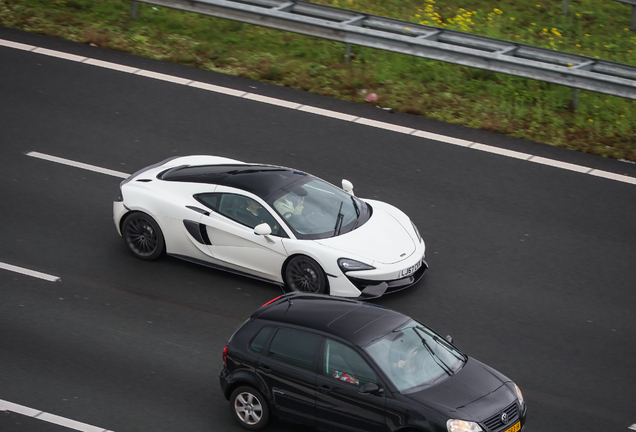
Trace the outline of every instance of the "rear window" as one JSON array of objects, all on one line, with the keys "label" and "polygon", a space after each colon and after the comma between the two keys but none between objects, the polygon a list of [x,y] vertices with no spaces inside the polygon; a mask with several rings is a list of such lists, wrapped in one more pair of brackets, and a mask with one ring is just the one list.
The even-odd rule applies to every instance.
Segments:
[{"label": "rear window", "polygon": [[263,349],[265,343],[272,332],[273,328],[271,327],[264,327],[253,340],[250,346],[253,350],[260,353]]},{"label": "rear window", "polygon": [[272,341],[269,348],[269,357],[273,358],[286,363],[309,370],[313,370],[313,365],[319,348],[320,338],[318,335],[296,330],[284,328],[279,328]]}]

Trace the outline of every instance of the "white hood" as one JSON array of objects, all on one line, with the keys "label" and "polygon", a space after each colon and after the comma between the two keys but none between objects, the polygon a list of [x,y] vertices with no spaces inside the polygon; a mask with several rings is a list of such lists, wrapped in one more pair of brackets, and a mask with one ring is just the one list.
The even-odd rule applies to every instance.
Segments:
[{"label": "white hood", "polygon": [[392,264],[404,260],[414,253],[416,246],[415,241],[406,229],[399,223],[397,219],[384,209],[375,207],[372,216],[363,226],[352,231],[332,238],[313,240],[323,245],[342,251],[344,258],[363,259],[365,263],[371,265],[375,263]]}]

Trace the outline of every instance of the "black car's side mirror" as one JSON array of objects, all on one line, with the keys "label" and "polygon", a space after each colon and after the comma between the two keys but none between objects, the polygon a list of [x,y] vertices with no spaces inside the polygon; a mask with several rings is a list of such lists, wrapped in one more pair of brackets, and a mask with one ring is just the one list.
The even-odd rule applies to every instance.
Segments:
[{"label": "black car's side mirror", "polygon": [[383,389],[378,387],[377,384],[373,383],[366,383],[361,388],[359,393],[364,394],[371,394],[378,395],[383,393]]},{"label": "black car's side mirror", "polygon": [[452,336],[448,335],[445,338],[446,341],[452,344],[453,343],[453,339]]}]

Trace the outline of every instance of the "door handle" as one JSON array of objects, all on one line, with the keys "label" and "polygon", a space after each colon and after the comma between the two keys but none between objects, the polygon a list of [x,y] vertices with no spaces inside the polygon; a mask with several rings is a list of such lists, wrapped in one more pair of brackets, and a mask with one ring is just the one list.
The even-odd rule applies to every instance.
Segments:
[{"label": "door handle", "polygon": [[263,373],[267,373],[268,374],[272,372],[271,368],[269,366],[265,365],[261,365],[260,368],[261,369]]},{"label": "door handle", "polygon": [[327,385],[323,385],[319,387],[319,390],[323,393],[331,393],[332,389],[328,386]]}]

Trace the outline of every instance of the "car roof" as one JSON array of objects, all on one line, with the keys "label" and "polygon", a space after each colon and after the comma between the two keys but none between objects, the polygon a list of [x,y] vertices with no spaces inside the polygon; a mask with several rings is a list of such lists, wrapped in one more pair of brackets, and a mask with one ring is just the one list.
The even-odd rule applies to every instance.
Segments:
[{"label": "car roof", "polygon": [[265,200],[270,196],[282,190],[290,191],[295,186],[306,182],[310,176],[302,172],[287,168],[267,165],[225,164],[221,165],[183,165],[170,168],[159,173],[158,178],[165,181],[187,182],[220,185],[240,189],[254,194]]},{"label": "car roof", "polygon": [[364,347],[408,322],[411,318],[398,312],[374,304],[323,295],[296,293],[291,293],[282,296],[258,309],[251,317],[312,329],[348,340],[359,346]]}]

